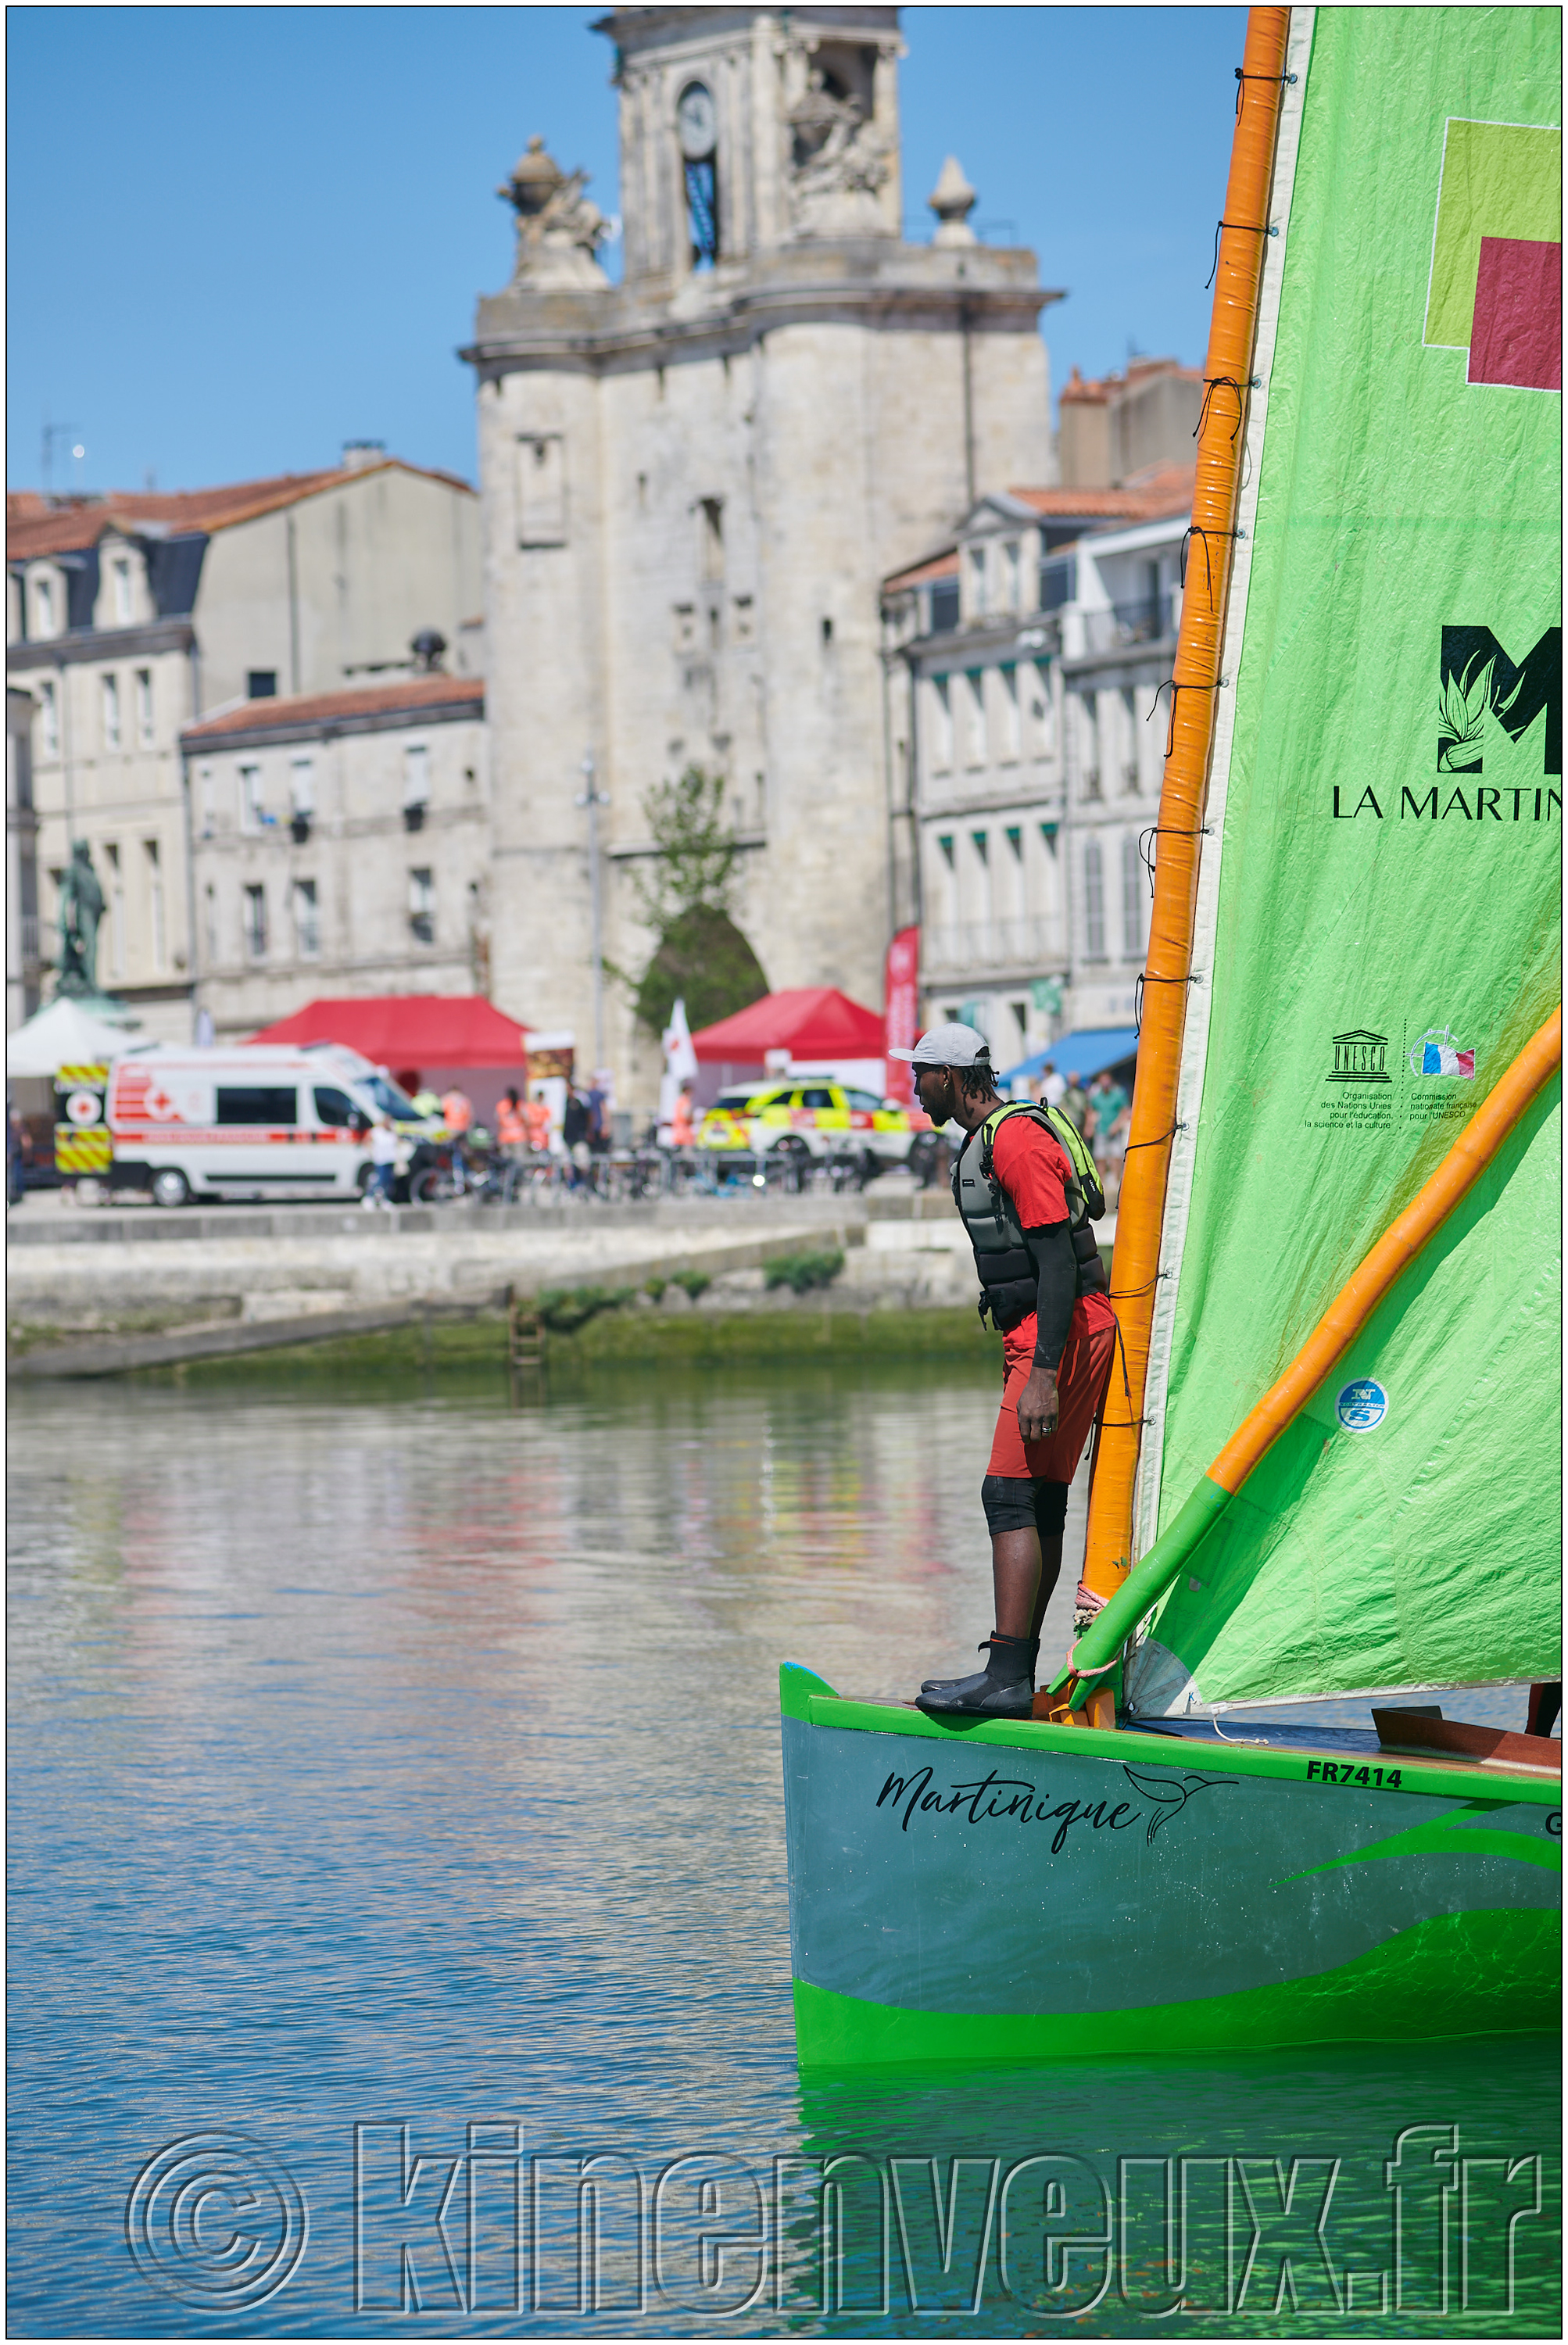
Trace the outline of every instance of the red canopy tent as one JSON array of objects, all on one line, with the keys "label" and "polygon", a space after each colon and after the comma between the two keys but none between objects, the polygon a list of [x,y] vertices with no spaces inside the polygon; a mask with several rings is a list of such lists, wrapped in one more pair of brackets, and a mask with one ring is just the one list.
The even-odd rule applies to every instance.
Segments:
[{"label": "red canopy tent", "polygon": [[454,1082],[472,1099],[478,1120],[491,1122],[496,1103],[509,1085],[523,1089],[526,1072],[525,1030],[482,997],[407,996],[318,999],[288,1018],[248,1038],[252,1043],[291,1045],[329,1041],[347,1046],[388,1071],[407,1089],[445,1091]]},{"label": "red canopy tent", "polygon": [[793,1066],[850,1065],[864,1069],[870,1080],[870,1062],[882,1062],[886,1047],[882,1018],[833,988],[790,989],[769,994],[744,1010],[692,1035],[692,1047],[700,1066],[730,1071],[723,1080],[738,1079],[748,1071],[762,1071],[770,1052],[787,1052]]},{"label": "red canopy tent", "polygon": [[524,1030],[482,997],[406,996],[317,999],[291,1016],[249,1037],[254,1043],[291,1045],[329,1041],[352,1048],[375,1063],[393,1069],[522,1067],[525,1058]]}]

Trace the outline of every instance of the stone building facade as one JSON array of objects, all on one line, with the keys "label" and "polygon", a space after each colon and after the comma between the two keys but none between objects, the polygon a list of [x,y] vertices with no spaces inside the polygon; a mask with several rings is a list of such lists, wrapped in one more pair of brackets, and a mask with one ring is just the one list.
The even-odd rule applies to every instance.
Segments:
[{"label": "stone building facade", "polygon": [[921,927],[922,1019],[962,1019],[985,1031],[999,1066],[1013,1064],[1068,1031],[1130,1024],[1146,933],[1148,891],[1138,840],[1156,819],[1166,731],[1154,700],[1174,655],[1181,543],[1190,510],[1191,471],[1166,465],[1121,491],[1021,490],[981,498],[948,545],[884,583],[882,600],[890,753],[907,848],[908,888],[898,912]]},{"label": "stone building facade", "polygon": [[32,766],[32,735],[36,708],[30,695],[9,684],[6,692],[6,1031],[23,1023],[39,1007],[41,977],[36,850],[37,818],[34,802]]},{"label": "stone building facade", "polygon": [[220,1041],[239,1039],[296,1010],[316,994],[488,993],[490,796],[483,682],[431,673],[412,679],[312,696],[251,701],[188,727],[181,737],[192,823],[195,1000]]},{"label": "stone building facade", "polygon": [[[506,184],[518,220],[517,270],[506,290],[480,303],[470,358],[477,376],[494,792],[497,994],[538,1023],[591,1032],[590,906],[583,764],[591,754],[602,807],[604,951],[621,969],[640,972],[656,941],[640,923],[633,877],[649,849],[647,792],[694,763],[726,776],[744,852],[737,915],[773,987],[829,983],[876,1003],[896,894],[878,617],[880,580],[953,527],[983,480],[1051,481],[1053,460],[1040,283],[1032,254],[980,246],[966,223],[974,197],[958,171],[944,172],[931,245],[902,241],[896,67],[901,42],[893,7],[627,7],[602,20],[616,46],[626,244],[625,281],[612,287],[597,260],[605,223],[583,190],[535,142]],[[623,1081],[647,1073],[625,989],[610,988],[607,1051]]]},{"label": "stone building facade", "polygon": [[87,839],[107,902],[97,979],[137,1012],[149,1038],[188,1041],[192,1016],[191,892],[179,747],[181,729],[206,712],[253,699],[340,691],[356,676],[412,671],[411,637],[427,629],[441,634],[460,663],[481,639],[477,497],[465,482],[388,460],[377,446],[359,444],[333,470],[184,493],[116,494],[56,503],[28,493],[7,497],[7,675],[33,699],[32,767],[36,811],[42,955],[50,954],[58,881],[75,839]]}]

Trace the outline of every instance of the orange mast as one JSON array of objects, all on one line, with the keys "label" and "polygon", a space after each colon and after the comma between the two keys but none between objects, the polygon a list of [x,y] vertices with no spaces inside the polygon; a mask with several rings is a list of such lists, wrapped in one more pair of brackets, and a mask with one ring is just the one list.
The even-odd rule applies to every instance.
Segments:
[{"label": "orange mast", "polygon": [[1193,506],[1193,541],[1176,655],[1168,748],[1162,786],[1156,885],[1145,969],[1139,1061],[1112,1270],[1112,1291],[1121,1328],[1131,1401],[1115,1372],[1095,1464],[1084,1579],[1091,1591],[1108,1599],[1122,1583],[1131,1564],[1133,1512],[1156,1276],[1188,991],[1201,826],[1213,736],[1236,518],[1289,17],[1288,7],[1254,7],[1249,11],[1231,161],[1220,233]]}]

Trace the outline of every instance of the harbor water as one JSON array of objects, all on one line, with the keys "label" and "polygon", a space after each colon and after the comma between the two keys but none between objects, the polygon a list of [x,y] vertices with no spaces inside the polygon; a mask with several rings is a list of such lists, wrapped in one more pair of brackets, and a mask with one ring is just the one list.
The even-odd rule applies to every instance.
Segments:
[{"label": "harbor water", "polygon": [[991,1623],[980,1485],[997,1394],[992,1366],[914,1362],[759,1369],[618,1369],[518,1395],[486,1372],[305,1389],[283,1371],[21,1392],[11,1419],[10,2330],[27,2335],[626,2334],[1559,2335],[1558,2058],[1542,2039],[982,2073],[943,2070],[801,2079],[794,2061],[777,1700],[779,1660],[803,1660],[844,1691],[906,1695],[933,1669],[962,1666]]}]

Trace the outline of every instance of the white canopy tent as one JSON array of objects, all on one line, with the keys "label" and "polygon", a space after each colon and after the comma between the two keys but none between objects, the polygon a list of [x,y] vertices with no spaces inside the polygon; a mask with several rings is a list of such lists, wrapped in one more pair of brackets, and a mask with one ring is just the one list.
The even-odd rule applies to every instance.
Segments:
[{"label": "white canopy tent", "polygon": [[125,1027],[110,1024],[87,1011],[81,1004],[67,998],[48,1004],[6,1038],[6,1076],[16,1078],[52,1077],[61,1066],[105,1062],[137,1046],[132,1034]]}]

